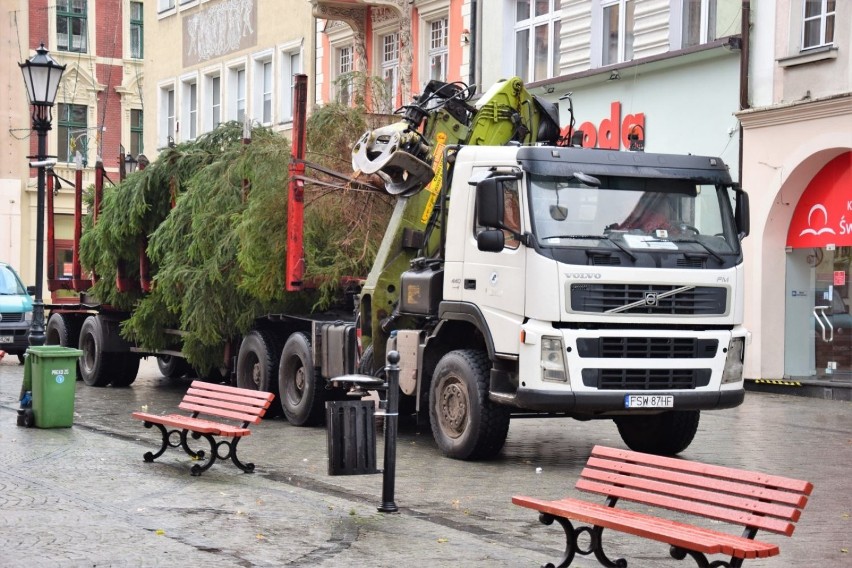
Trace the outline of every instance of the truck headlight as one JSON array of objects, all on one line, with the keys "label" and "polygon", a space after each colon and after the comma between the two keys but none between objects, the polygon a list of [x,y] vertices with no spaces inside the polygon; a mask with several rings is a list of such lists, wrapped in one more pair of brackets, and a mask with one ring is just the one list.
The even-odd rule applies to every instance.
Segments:
[{"label": "truck headlight", "polygon": [[722,384],[728,384],[742,381],[743,372],[744,350],[745,338],[741,337],[736,337],[731,340],[729,346],[724,369],[721,381]]},{"label": "truck headlight", "polygon": [[29,311],[24,313],[24,322],[27,323],[31,323],[33,319],[33,311]]},{"label": "truck headlight", "polygon": [[542,337],[541,358],[542,380],[553,382],[567,382],[568,378],[565,362],[563,344],[561,338],[547,337]]}]

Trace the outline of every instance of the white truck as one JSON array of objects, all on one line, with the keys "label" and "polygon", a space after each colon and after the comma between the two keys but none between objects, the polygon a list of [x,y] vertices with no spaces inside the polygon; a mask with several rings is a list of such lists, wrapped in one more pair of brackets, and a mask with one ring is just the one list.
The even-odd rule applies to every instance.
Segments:
[{"label": "white truck", "polygon": [[742,373],[747,331],[742,327],[744,290],[741,239],[748,234],[748,200],[718,158],[599,150],[569,147],[504,145],[450,147],[444,195],[438,215],[442,235],[439,255],[413,260],[411,269],[402,274],[399,304],[389,318],[387,350],[396,349],[401,355],[400,389],[422,410],[427,404],[434,438],[445,455],[461,459],[488,458],[504,445],[512,414],[566,415],[577,419],[613,419],[625,443],[634,450],[665,454],[677,454],[691,443],[698,427],[700,411],[736,407],[745,399]]}]

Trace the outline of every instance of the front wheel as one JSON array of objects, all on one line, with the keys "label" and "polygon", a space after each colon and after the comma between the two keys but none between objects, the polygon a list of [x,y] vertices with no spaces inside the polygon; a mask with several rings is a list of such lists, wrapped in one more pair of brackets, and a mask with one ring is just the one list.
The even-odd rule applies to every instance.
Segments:
[{"label": "front wheel", "polygon": [[696,410],[689,411],[669,411],[654,415],[618,416],[614,420],[622,439],[629,448],[635,451],[660,455],[675,455],[686,449],[692,441],[697,431],[700,418],[700,411]]},{"label": "front wheel", "polygon": [[465,460],[488,459],[497,455],[505,443],[508,434],[510,414],[507,408],[493,403],[488,399],[488,382],[491,365],[486,352],[471,350],[455,350],[442,357],[435,368],[429,391],[429,407],[431,426],[434,438],[441,451],[450,458]]},{"label": "front wheel", "polygon": [[315,375],[310,339],[303,333],[294,333],[286,341],[281,356],[278,375],[280,399],[284,414],[288,421],[295,426],[309,426],[322,424],[324,417],[325,389],[321,383],[321,379]]}]

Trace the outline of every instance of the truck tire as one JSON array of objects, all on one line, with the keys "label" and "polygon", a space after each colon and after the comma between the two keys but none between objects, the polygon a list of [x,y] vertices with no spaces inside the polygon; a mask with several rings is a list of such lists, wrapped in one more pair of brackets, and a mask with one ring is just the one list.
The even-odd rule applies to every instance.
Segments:
[{"label": "truck tire", "polygon": [[429,409],[432,432],[439,449],[450,458],[465,460],[488,459],[497,455],[505,443],[509,430],[510,414],[508,408],[492,403],[488,398],[488,384],[491,364],[486,352],[465,349],[452,351],[443,356],[438,363],[432,378],[429,393]]},{"label": "truck tire", "polygon": [[[79,343],[80,327],[80,319],[66,314],[55,313],[50,316],[46,328],[46,345],[58,345],[65,347],[77,348]],[[76,367],[76,374],[77,380],[81,380],[80,365],[78,360]]]},{"label": "truck tire", "polygon": [[[248,333],[241,342],[237,362],[237,387],[278,394],[276,376],[281,349],[278,337],[270,331],[255,329]],[[276,405],[272,405],[269,410],[270,414]]]},{"label": "truck tire", "polygon": [[280,398],[280,402],[285,416],[290,423],[296,426],[310,426],[322,424],[324,419],[325,390],[320,378],[315,375],[310,339],[305,333],[294,333],[287,339],[281,355],[278,375]]},{"label": "truck tire", "polygon": [[652,415],[620,416],[614,419],[620,435],[622,439],[629,448],[635,451],[668,456],[678,454],[688,447],[696,434],[700,418],[700,411],[696,410],[689,411],[668,411],[660,414]]},{"label": "truck tire", "polygon": [[186,374],[190,371],[190,367],[187,363],[186,360],[180,357],[169,355],[157,355],[157,364],[160,372],[165,378],[175,379],[179,378]]},{"label": "truck tire", "polygon": [[83,355],[79,359],[80,375],[86,386],[103,387],[109,384],[111,380],[109,359],[103,351],[104,343],[103,332],[101,323],[97,316],[89,316],[83,323],[80,330],[79,349],[83,351]]},{"label": "truck tire", "polygon": [[140,357],[132,352],[120,353],[111,354],[108,359],[110,361],[111,377],[110,385],[117,388],[122,388],[130,386],[136,379],[140,363]]}]

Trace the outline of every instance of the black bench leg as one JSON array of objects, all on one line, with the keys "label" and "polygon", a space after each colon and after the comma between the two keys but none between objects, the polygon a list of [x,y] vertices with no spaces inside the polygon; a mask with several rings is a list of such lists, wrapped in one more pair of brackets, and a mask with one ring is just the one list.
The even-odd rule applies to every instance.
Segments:
[{"label": "black bench leg", "polygon": [[740,568],[742,565],[742,559],[732,558],[730,562],[723,560],[717,560],[712,562],[708,561],[707,557],[702,553],[684,549],[673,545],[670,549],[670,554],[674,559],[683,560],[688,555],[695,561],[699,568]]},{"label": "black bench leg", "polygon": [[[198,476],[212,466],[215,462],[217,458],[217,444],[212,434],[201,434],[193,433],[193,437],[204,437],[210,445],[210,456],[206,463],[202,465],[196,464],[191,467],[191,476]],[[204,455],[202,451],[197,453],[198,454]]]},{"label": "black bench leg", "polygon": [[[539,518],[540,522],[546,525],[550,525],[555,521],[561,525],[565,533],[566,541],[565,553],[557,565],[549,563],[542,568],[566,568],[573,562],[575,554],[586,555],[593,554],[600,564],[608,568],[627,568],[627,561],[622,558],[613,561],[608,558],[602,549],[602,537],[603,527],[596,526],[592,527],[584,526],[575,529],[572,524],[567,518],[554,516],[547,513],[540,513]],[[580,548],[578,541],[580,536],[585,533],[589,536],[590,542],[588,549]]]},{"label": "black bench leg", "polygon": [[[204,450],[193,451],[188,444],[188,438],[189,430],[182,430],[180,434],[180,445],[188,455],[194,459],[198,459],[199,460],[203,459],[206,454]],[[192,431],[192,437],[196,440],[200,438],[201,434]]]},{"label": "black bench leg", "polygon": [[232,461],[239,469],[246,473],[253,473],[256,466],[252,463],[247,463],[243,464],[237,457],[237,448],[238,442],[243,438],[239,437],[235,437],[233,441],[229,446],[229,454]]},{"label": "black bench leg", "polygon": [[177,431],[168,431],[163,424],[144,422],[144,427],[149,429],[153,426],[155,426],[160,430],[162,438],[162,443],[160,448],[156,453],[146,452],[143,456],[144,462],[152,462],[164,453],[168,447],[176,447],[178,444],[170,442],[170,435]]}]

